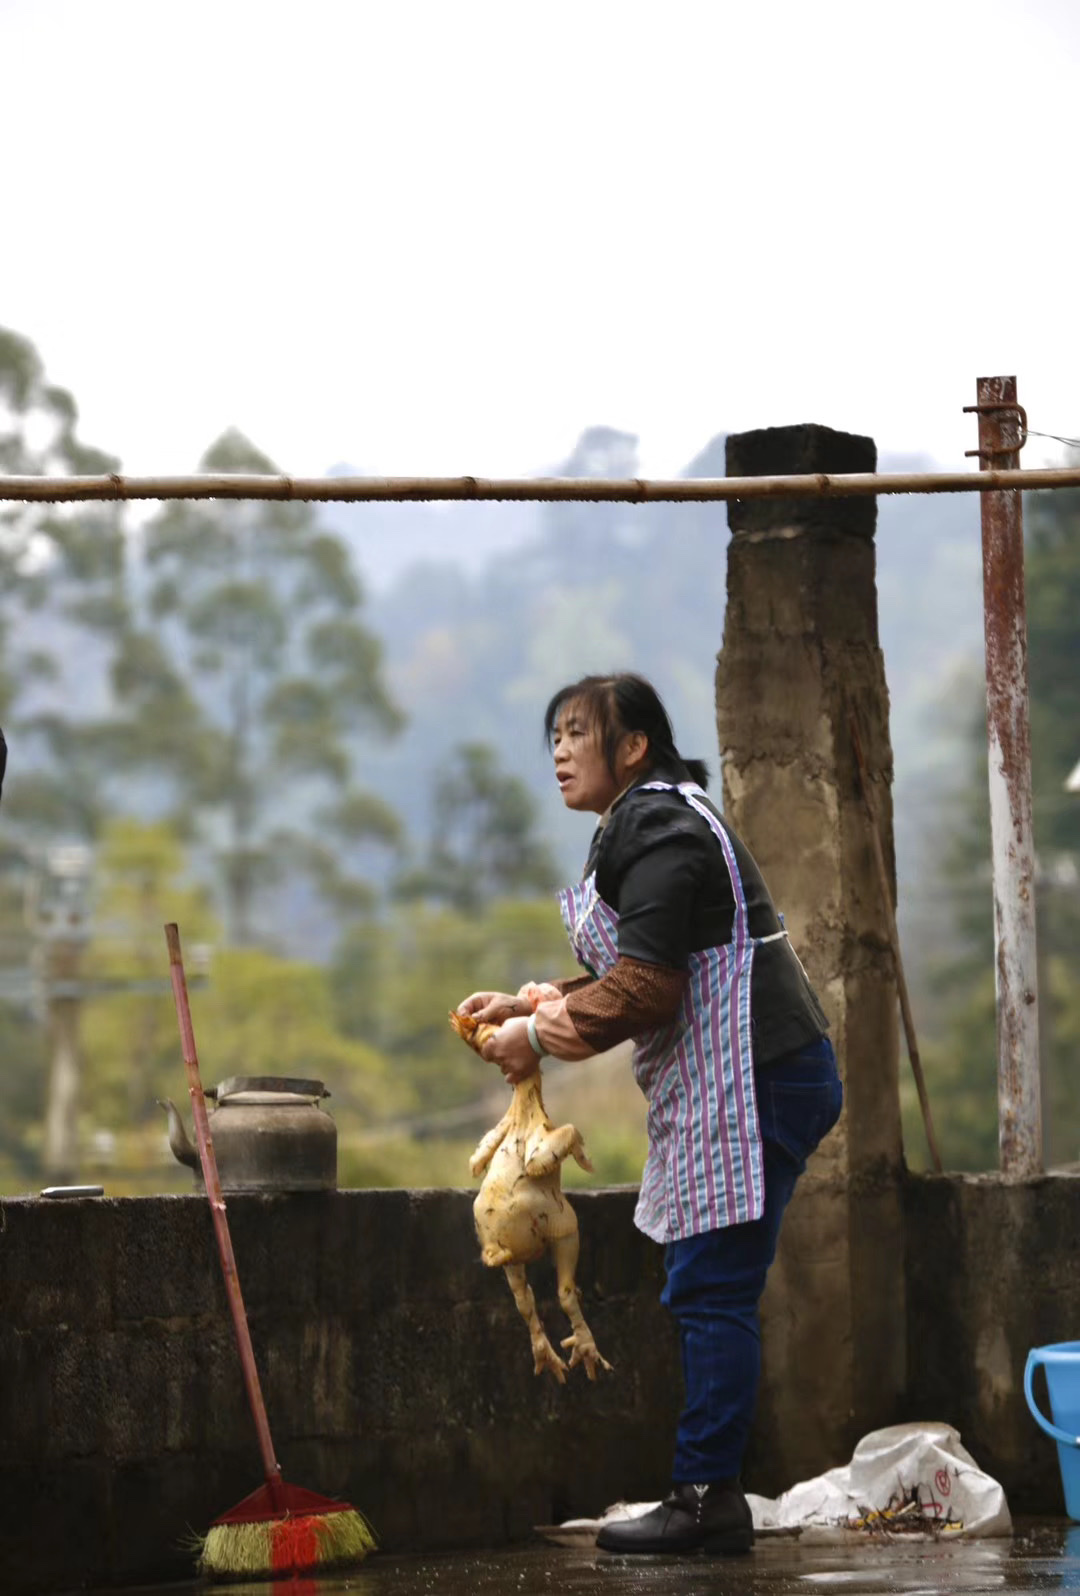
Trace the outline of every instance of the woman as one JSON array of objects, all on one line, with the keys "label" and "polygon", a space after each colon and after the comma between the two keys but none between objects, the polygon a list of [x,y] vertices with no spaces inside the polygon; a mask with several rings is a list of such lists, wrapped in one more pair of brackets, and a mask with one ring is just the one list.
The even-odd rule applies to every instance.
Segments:
[{"label": "woman", "polygon": [[546,711],[545,728],[565,806],[599,814],[582,883],[561,894],[564,921],[584,976],[525,988],[518,994],[475,992],[459,1007],[500,1027],[483,1051],[512,1082],[525,1078],[545,1055],[580,1060],[633,1037],[635,1075],[648,1101],[648,1153],[635,1215],[637,1227],[666,1248],[664,1302],[677,1318],[687,1396],[677,1430],[671,1494],[643,1517],[605,1526],[597,1541],[603,1549],[622,1552],[746,1552],[753,1540],[751,1514],[738,1480],[761,1374],[758,1305],[786,1206],[807,1157],[840,1116],[842,1092],[824,1013],[785,932],[755,861],[705,795],[706,767],[679,755],[664,705],[645,679],[627,673],[584,678],[556,692]]}]

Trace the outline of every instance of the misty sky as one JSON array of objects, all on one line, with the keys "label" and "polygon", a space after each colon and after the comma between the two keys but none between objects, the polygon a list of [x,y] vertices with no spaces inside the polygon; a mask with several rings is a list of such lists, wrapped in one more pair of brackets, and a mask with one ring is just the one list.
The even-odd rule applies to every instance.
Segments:
[{"label": "misty sky", "polygon": [[[0,0],[0,143],[5,151],[0,321],[34,340],[52,378],[75,392],[87,440],[118,453],[130,472],[186,472],[224,427],[237,425],[289,472],[317,474],[338,461],[376,472],[527,474],[550,468],[592,422],[638,433],[643,471],[674,473],[717,431],[810,420],[872,433],[887,452],[923,451],[950,465],[975,445],[974,418],[962,415],[979,374],[1016,373],[1033,429],[1078,435],[1075,178],[1080,6],[1073,0],[821,0],[657,1],[299,0]],[[1031,441],[1024,464],[1056,459],[1058,446]]]}]

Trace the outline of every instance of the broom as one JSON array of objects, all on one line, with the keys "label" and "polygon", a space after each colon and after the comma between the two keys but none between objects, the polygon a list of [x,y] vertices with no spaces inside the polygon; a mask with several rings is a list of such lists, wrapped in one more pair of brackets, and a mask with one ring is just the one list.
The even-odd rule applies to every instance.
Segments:
[{"label": "broom", "polygon": [[361,1513],[350,1505],[284,1482],[273,1448],[235,1262],[202,1089],[177,924],[165,926],[173,991],[177,1010],[199,1154],[206,1191],[209,1198],[228,1301],[234,1325],[247,1396],[257,1432],[265,1483],[213,1523],[201,1545],[199,1570],[215,1579],[240,1576],[269,1578],[342,1568],[360,1563],[376,1546],[375,1536]]}]

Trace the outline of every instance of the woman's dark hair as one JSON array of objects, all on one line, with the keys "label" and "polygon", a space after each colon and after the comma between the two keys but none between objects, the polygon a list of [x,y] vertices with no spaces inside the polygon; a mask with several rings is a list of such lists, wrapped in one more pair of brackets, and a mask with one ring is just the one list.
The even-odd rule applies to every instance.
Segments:
[{"label": "woman's dark hair", "polygon": [[549,749],[553,744],[556,726],[561,710],[571,701],[580,706],[587,721],[596,728],[600,745],[609,769],[614,776],[616,751],[622,737],[631,732],[641,732],[648,738],[650,766],[675,765],[684,767],[690,778],[704,788],[708,781],[708,769],[704,761],[684,758],[676,748],[670,718],[655,688],[644,677],[628,672],[605,675],[588,675],[556,692],[547,706],[544,719],[545,738]]}]

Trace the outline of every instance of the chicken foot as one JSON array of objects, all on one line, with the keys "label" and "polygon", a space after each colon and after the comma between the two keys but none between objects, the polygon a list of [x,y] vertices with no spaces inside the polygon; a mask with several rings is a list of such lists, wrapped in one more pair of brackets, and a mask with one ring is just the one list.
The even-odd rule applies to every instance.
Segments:
[{"label": "chicken foot", "polygon": [[525,1265],[521,1264],[507,1263],[503,1267],[518,1310],[528,1326],[534,1358],[534,1373],[539,1375],[548,1369],[561,1385],[566,1383],[567,1365],[552,1346],[546,1335],[536,1310],[534,1294],[527,1281]]},{"label": "chicken foot", "polygon": [[580,1304],[581,1293],[575,1282],[575,1274],[579,1251],[579,1237],[576,1228],[573,1232],[552,1241],[551,1248],[555,1263],[559,1303],[571,1324],[573,1334],[561,1342],[561,1346],[571,1352],[569,1369],[582,1363],[590,1380],[595,1380],[598,1367],[610,1372],[613,1366],[598,1352],[593,1335],[582,1314]]}]

